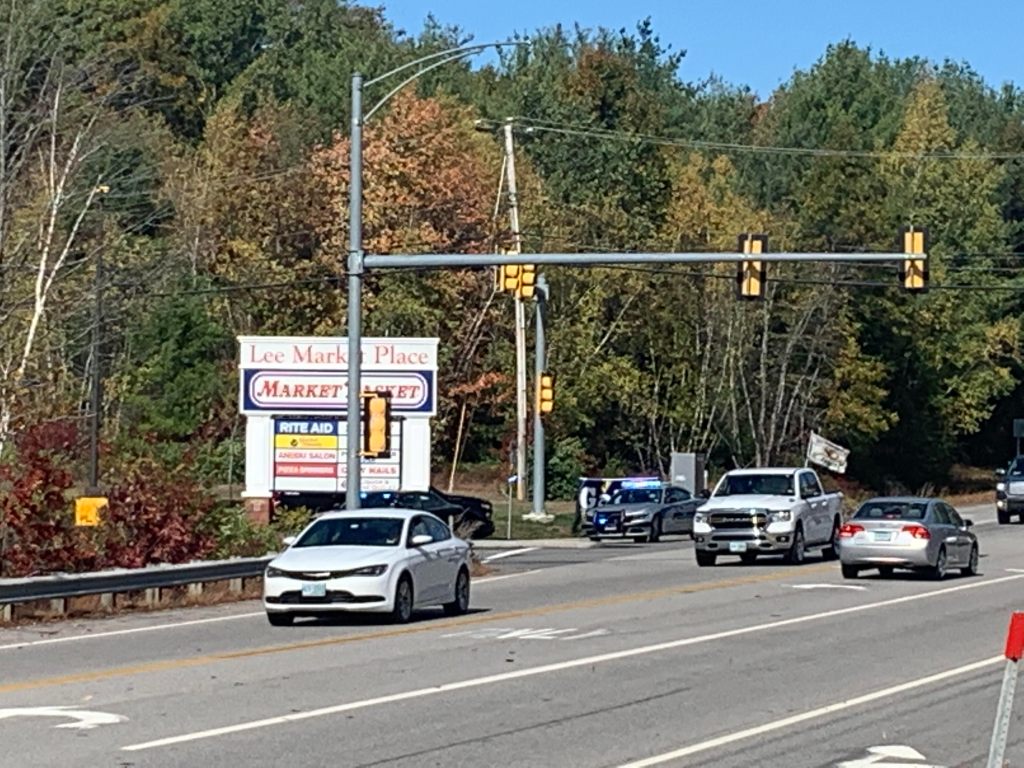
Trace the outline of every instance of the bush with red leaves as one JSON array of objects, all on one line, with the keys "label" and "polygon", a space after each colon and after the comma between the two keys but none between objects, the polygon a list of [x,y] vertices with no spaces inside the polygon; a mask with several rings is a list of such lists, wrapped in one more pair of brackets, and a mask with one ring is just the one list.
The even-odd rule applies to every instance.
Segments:
[{"label": "bush with red leaves", "polygon": [[74,483],[72,469],[77,459],[78,435],[73,425],[62,423],[35,425],[19,432],[13,441],[14,455],[12,460],[0,465],[0,576],[24,576],[47,572],[79,570],[81,559],[87,559],[88,541],[81,530],[75,529],[69,493]]},{"label": "bush with red leaves", "polygon": [[108,493],[109,511],[103,525],[103,550],[98,567],[138,567],[160,563],[178,563],[201,558],[209,554],[215,546],[213,538],[201,531],[201,523],[217,504],[192,478],[186,466],[167,469],[152,458],[135,457],[110,472],[117,480]]},{"label": "bush with red leaves", "polygon": [[46,423],[21,430],[14,440],[13,460],[0,465],[0,577],[25,576],[59,572],[81,572],[113,567],[139,567],[151,564],[183,562],[204,557],[214,549],[215,542],[201,524],[215,507],[215,501],[193,479],[187,466],[168,468],[150,457],[132,457],[104,467],[109,505],[99,527],[78,529],[74,524],[74,469],[80,462],[80,444],[75,426],[63,423]]}]

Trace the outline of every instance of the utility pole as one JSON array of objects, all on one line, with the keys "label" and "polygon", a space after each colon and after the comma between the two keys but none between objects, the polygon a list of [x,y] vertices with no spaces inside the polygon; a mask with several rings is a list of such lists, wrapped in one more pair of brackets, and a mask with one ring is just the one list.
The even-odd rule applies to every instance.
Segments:
[{"label": "utility pole", "polygon": [[88,495],[99,495],[99,437],[101,422],[102,390],[101,343],[103,269],[103,245],[97,251],[94,282],[94,297],[93,320],[91,337],[92,375],[91,385],[90,452],[89,451]]},{"label": "utility pole", "polygon": [[[523,501],[526,497],[526,427],[527,419],[526,322],[526,313],[523,300],[517,294],[514,298],[515,312],[516,383],[517,405],[516,460],[516,500]],[[512,118],[507,118],[504,124],[504,133],[509,202],[510,227],[513,239],[513,253],[522,254],[522,241],[519,219]]]}]

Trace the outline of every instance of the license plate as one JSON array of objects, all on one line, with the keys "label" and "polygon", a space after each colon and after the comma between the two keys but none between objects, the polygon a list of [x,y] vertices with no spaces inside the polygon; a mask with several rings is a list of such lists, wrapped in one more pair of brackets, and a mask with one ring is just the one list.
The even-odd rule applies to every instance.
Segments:
[{"label": "license plate", "polygon": [[729,548],[730,552],[738,552],[742,553],[747,551],[747,542],[729,542]]},{"label": "license plate", "polygon": [[302,585],[302,597],[326,597],[326,583],[308,583]]},{"label": "license plate", "polygon": [[887,532],[874,532],[874,541],[890,541],[892,536],[891,532],[885,531]]}]

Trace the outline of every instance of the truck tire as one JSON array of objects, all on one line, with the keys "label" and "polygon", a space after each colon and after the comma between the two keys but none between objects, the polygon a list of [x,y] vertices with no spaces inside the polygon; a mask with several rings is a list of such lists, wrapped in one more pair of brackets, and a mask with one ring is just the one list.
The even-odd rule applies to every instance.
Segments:
[{"label": "truck tire", "polygon": [[1010,520],[1010,515],[1008,511],[1004,510],[997,510],[997,516],[998,524],[1002,525],[1009,524]]},{"label": "truck tire", "polygon": [[696,550],[696,560],[699,567],[703,567],[714,566],[716,561],[716,553],[699,550]]},{"label": "truck tire", "polygon": [[830,538],[828,544],[822,551],[823,560],[828,561],[833,561],[839,558],[838,547],[838,540],[840,525],[839,518],[835,518]]},{"label": "truck tire", "polygon": [[743,564],[747,565],[751,565],[755,563],[757,559],[758,553],[754,552],[745,552],[740,555],[740,559]]},{"label": "truck tire", "polygon": [[798,524],[795,530],[792,543],[786,555],[786,562],[792,565],[800,565],[804,563],[806,555],[805,542],[802,525]]}]

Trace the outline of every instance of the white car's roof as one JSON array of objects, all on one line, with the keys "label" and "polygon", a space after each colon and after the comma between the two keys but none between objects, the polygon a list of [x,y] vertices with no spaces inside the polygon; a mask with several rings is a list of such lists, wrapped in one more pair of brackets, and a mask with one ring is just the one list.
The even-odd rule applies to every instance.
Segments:
[{"label": "white car's roof", "polygon": [[788,475],[808,468],[803,467],[795,468],[769,467],[767,468],[752,468],[731,470],[726,474],[733,475]]},{"label": "white car's roof", "polygon": [[355,515],[407,520],[417,515],[424,514],[422,510],[409,509],[396,507],[370,507],[353,510],[334,510],[317,515],[317,519],[326,519],[337,518]]}]

